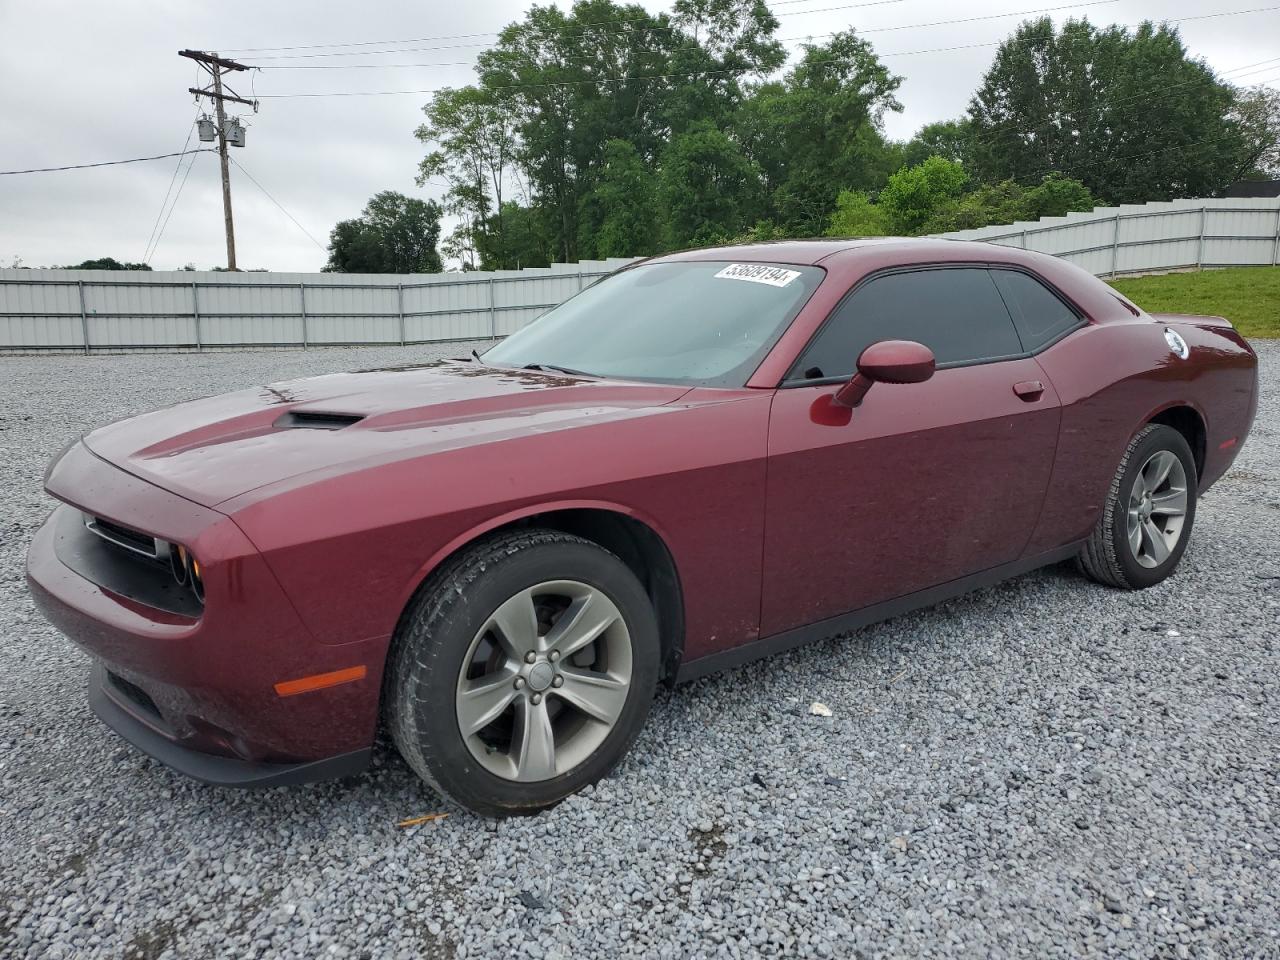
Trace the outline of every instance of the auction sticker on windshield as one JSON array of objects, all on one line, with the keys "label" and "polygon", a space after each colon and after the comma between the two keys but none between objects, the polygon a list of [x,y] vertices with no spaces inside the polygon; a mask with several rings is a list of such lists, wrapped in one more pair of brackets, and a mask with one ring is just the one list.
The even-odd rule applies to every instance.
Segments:
[{"label": "auction sticker on windshield", "polygon": [[731,264],[715,274],[715,278],[745,281],[765,284],[777,287],[785,287],[797,278],[801,276],[801,272],[762,264]]}]

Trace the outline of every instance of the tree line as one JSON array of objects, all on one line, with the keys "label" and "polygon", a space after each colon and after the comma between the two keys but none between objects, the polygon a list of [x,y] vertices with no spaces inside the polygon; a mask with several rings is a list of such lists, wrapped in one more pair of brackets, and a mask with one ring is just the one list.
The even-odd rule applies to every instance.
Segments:
[{"label": "tree line", "polygon": [[884,117],[903,108],[896,96],[902,80],[882,63],[871,44],[851,29],[805,46],[790,67],[775,18],[763,0],[677,0],[668,13],[606,0],[579,0],[570,10],[535,6],[477,58],[475,83],[433,94],[416,135],[428,150],[418,169],[419,182],[446,185],[441,204],[379,193],[361,217],[338,224],[331,236],[329,270],[437,270],[441,215],[457,218],[439,249],[467,269],[504,269],[591,258],[639,255],[730,240],[836,235],[921,234],[1062,214],[1099,205],[1214,195],[1238,179],[1274,174],[1280,163],[1280,94],[1268,87],[1235,87],[1188,54],[1175,28],[1147,23],[1133,30],[1072,19],[1057,29],[1048,17],[1026,22],[1002,43],[963,117],[926,126],[906,143],[885,136]]}]

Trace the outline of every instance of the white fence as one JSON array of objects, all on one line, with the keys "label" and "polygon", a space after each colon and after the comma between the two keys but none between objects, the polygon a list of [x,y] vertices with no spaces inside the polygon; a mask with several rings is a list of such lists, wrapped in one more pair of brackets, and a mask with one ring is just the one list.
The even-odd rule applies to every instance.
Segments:
[{"label": "white fence", "polygon": [[[0,352],[68,351],[99,352],[148,349],[188,350],[371,344],[388,345],[485,338],[509,334],[597,278],[631,261],[621,258],[514,271],[427,275],[392,275],[0,270]],[[1280,198],[1184,200],[1107,208],[1037,221],[940,235],[1010,245],[1057,255],[1102,276],[1243,265],[1280,264]]]},{"label": "white fence", "polygon": [[396,345],[504,336],[630,259],[616,259],[511,271],[408,275],[105,271],[0,269],[0,352],[73,351],[88,353],[147,349],[178,350],[349,345],[353,344]]},{"label": "white fence", "polygon": [[1280,263],[1280,198],[1252,199],[1181,200],[1105,208],[1037,221],[946,233],[942,237],[998,243],[1048,253],[1070,261],[1099,276],[1114,277],[1129,274],[1248,265],[1275,265]]}]

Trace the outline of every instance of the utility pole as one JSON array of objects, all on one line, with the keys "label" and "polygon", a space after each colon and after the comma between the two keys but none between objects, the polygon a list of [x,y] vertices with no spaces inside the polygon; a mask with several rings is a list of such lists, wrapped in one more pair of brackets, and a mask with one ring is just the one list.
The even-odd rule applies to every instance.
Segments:
[{"label": "utility pole", "polygon": [[[191,50],[180,50],[179,56],[193,60],[199,64],[212,76],[212,89],[189,88],[189,92],[198,97],[207,97],[214,102],[217,120],[216,131],[220,163],[227,253],[227,270],[237,271],[229,172],[228,141],[228,129],[224,106],[226,100],[250,106],[257,110],[257,101],[245,99],[232,92],[224,92],[223,73],[248,70],[250,67],[231,60],[220,58],[216,54]],[[243,131],[241,127],[238,140],[232,142],[243,147]]]},{"label": "utility pole", "polygon": [[213,69],[214,97],[216,108],[218,143],[224,213],[228,271],[237,271],[235,251],[234,228],[229,177],[229,163],[225,124],[226,120],[223,102],[223,95],[220,69]]}]

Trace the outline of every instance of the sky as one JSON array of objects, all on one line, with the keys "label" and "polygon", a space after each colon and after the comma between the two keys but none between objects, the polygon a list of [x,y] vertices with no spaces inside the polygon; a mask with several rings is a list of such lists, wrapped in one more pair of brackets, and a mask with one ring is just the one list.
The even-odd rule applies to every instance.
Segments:
[{"label": "sky", "polygon": [[[294,97],[287,94],[422,90],[470,83],[474,57],[503,25],[519,19],[530,4],[516,0],[404,3],[315,0],[189,0],[185,2],[0,0],[0,171],[128,159],[180,151],[198,111],[188,90],[198,78],[193,63],[176,55],[180,48],[211,50],[263,68],[233,80],[241,95],[260,98],[260,109],[235,108],[247,128],[245,149],[233,149],[232,188],[239,267],[308,272],[324,265],[328,232],[337,221],[357,216],[370,196],[386,189],[438,200],[442,186],[414,184],[424,146],[413,136],[429,94]],[[904,140],[924,124],[961,115],[1000,42],[1031,11],[1045,10],[1056,21],[1082,15],[1099,24],[1192,18],[1177,24],[1190,51],[1228,79],[1280,85],[1280,8],[1206,19],[1204,15],[1272,7],[1280,0],[1120,0],[1064,6],[1066,0],[905,0],[771,0],[789,49],[851,26],[863,32],[890,69],[904,79],[898,95],[905,109],[886,118],[887,135]],[[186,159],[175,177],[177,158],[81,170],[0,176],[0,267],[61,265],[107,256],[173,270],[193,262],[200,270],[226,264],[217,156],[206,152]],[[370,41],[373,49],[435,47],[390,56],[365,54],[360,47],[316,47]],[[389,68],[299,69],[306,67],[388,63],[424,65]],[[649,11],[668,9],[669,3],[642,0]],[[311,56],[356,51],[358,56]]]}]

